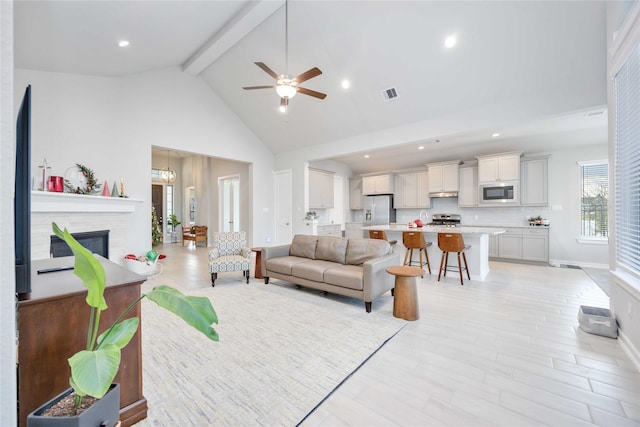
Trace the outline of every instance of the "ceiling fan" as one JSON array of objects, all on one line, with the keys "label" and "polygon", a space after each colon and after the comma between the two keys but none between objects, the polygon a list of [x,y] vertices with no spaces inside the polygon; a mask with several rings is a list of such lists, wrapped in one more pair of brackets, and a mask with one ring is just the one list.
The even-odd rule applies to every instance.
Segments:
[{"label": "ceiling fan", "polygon": [[[243,87],[243,89],[248,90],[274,88],[281,99],[280,108],[281,112],[286,112],[290,99],[294,97],[298,92],[307,95],[321,99],[325,99],[327,95],[317,91],[301,87],[300,88],[299,84],[323,73],[319,68],[314,67],[301,74],[293,77],[287,73],[279,75],[262,62],[255,62],[256,65],[276,80],[275,85],[270,85]],[[288,70],[288,2],[285,0],[285,70]]]}]

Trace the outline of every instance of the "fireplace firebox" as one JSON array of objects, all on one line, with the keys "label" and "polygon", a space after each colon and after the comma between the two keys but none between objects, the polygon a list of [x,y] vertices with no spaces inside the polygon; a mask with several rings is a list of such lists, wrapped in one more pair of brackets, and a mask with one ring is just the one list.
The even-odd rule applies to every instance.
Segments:
[{"label": "fireplace firebox", "polygon": [[[108,259],[109,257],[109,234],[110,230],[100,230],[96,231],[72,233],[70,234],[83,246],[93,253],[100,255]],[[53,258],[68,256],[74,255],[68,245],[61,239],[54,235],[50,235],[50,256]]]}]

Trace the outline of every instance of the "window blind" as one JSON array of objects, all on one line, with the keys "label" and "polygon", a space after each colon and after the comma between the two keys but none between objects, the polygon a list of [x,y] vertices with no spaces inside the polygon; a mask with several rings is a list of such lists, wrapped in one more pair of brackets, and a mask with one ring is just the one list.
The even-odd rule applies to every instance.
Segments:
[{"label": "window blind", "polygon": [[629,270],[640,275],[640,45],[636,45],[623,65],[614,78],[615,94],[615,160],[616,228],[616,264]]}]

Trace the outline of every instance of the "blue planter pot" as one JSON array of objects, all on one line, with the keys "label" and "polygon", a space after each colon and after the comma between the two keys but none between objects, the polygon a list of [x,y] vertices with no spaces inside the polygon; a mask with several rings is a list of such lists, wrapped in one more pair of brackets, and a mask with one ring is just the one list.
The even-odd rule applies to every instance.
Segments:
[{"label": "blue planter pot", "polygon": [[41,414],[60,400],[73,392],[71,388],[55,397],[27,416],[27,427],[114,427],[117,423],[119,419],[120,393],[120,388],[119,384],[112,384],[106,395],[102,398],[96,401],[93,405],[77,416],[65,417],[44,416]]}]

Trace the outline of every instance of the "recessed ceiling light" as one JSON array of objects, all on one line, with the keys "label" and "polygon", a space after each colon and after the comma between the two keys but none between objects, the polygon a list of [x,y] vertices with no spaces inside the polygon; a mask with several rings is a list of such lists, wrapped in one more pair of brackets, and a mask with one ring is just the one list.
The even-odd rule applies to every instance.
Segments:
[{"label": "recessed ceiling light", "polygon": [[341,83],[342,88],[344,89],[348,89],[350,86],[350,81],[346,79],[344,79]]},{"label": "recessed ceiling light", "polygon": [[498,133],[494,133],[490,136],[495,137],[497,137],[501,135]]},{"label": "recessed ceiling light", "polygon": [[444,45],[447,48],[451,48],[455,46],[457,41],[457,38],[455,34],[451,34],[453,35],[450,35],[445,38]]},{"label": "recessed ceiling light", "polygon": [[426,147],[422,146],[419,146],[418,149],[420,150],[422,150]]},{"label": "recessed ceiling light", "polygon": [[129,45],[130,43],[130,42],[126,40],[122,40],[118,42],[118,46],[121,47],[125,47]]},{"label": "recessed ceiling light", "polygon": [[371,156],[369,154],[365,154],[364,157],[364,158],[368,158]]}]

